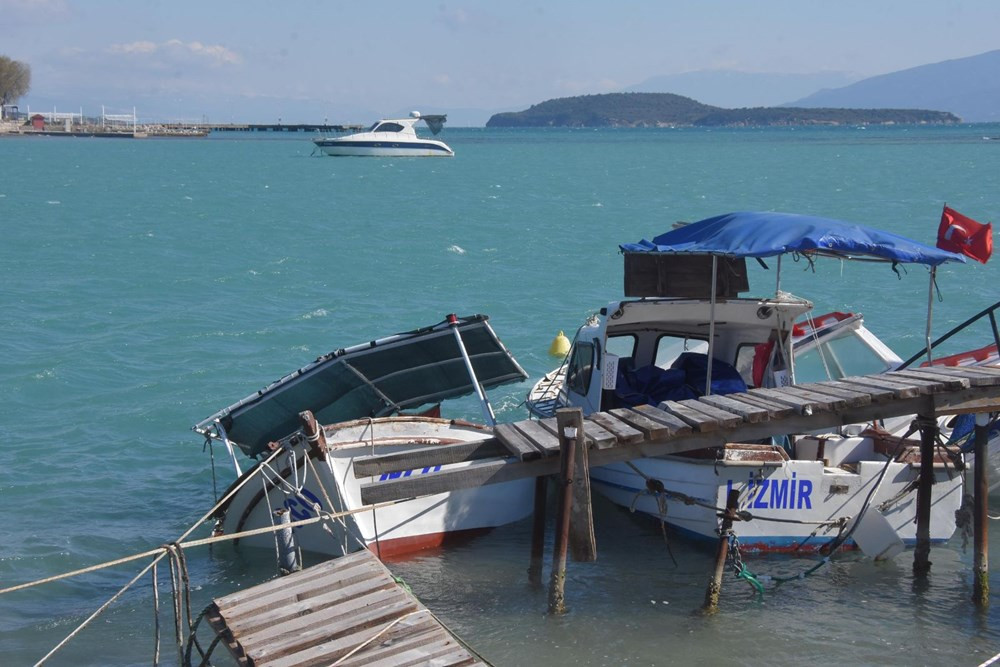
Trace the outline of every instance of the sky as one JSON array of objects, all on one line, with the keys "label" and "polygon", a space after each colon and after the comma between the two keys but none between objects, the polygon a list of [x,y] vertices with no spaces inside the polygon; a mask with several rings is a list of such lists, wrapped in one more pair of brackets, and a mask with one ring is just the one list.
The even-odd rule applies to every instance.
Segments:
[{"label": "sky", "polygon": [[0,0],[0,54],[31,66],[31,91],[19,101],[20,108],[100,114],[102,104],[108,113],[136,113],[142,121],[364,123],[414,109],[429,113],[449,112],[450,121],[485,118],[497,111],[517,111],[550,98],[621,91],[653,77],[712,70],[778,74],[826,73],[855,80],[930,63],[975,55],[1000,48],[1000,1],[996,0],[623,0],[469,1],[198,0]]}]

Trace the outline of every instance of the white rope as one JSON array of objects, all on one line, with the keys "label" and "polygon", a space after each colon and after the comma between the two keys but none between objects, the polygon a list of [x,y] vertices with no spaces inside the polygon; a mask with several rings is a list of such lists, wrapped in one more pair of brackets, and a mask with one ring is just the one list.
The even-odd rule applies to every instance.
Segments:
[{"label": "white rope", "polygon": [[341,657],[336,662],[332,663],[332,667],[340,665],[356,653],[380,637],[397,624],[406,619],[414,615],[422,613],[430,613],[425,609],[418,609],[393,620],[371,637],[357,646],[348,653]]},{"label": "white rope", "polygon": [[999,653],[988,660],[977,666],[979,667],[987,667],[996,663],[1000,658],[1000,653]]}]

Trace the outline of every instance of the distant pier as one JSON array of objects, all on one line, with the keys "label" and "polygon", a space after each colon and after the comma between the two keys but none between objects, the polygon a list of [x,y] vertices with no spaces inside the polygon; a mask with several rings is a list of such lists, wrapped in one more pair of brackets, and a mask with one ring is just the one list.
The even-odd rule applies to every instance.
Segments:
[{"label": "distant pier", "polygon": [[[276,132],[299,133],[333,133],[358,132],[365,129],[366,125],[336,124],[259,124],[230,123],[226,124],[197,124],[197,127],[215,132]],[[174,124],[167,127],[188,128],[193,127],[195,124]]]}]

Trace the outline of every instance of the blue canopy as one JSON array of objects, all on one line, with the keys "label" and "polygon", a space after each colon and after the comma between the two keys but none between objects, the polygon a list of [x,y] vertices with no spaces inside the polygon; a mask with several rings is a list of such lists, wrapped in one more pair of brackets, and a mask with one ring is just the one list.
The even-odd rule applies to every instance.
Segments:
[{"label": "blue canopy", "polygon": [[796,214],[769,212],[735,212],[702,220],[659,235],[651,241],[644,240],[619,246],[624,252],[639,252],[701,254],[763,258],[792,252],[821,254],[847,258],[859,256],[895,262],[916,263],[935,266],[948,261],[965,262],[965,256],[922,244],[898,235],[839,220]]}]

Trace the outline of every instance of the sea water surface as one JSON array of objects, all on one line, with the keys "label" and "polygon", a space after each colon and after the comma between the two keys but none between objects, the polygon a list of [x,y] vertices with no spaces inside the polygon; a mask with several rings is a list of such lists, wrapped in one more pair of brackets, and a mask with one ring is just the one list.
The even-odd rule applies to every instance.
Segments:
[{"label": "sea water surface", "polygon": [[[133,554],[176,540],[214,504],[212,462],[190,425],[332,349],[438,322],[448,313],[484,313],[532,379],[492,393],[499,420],[524,419],[523,397],[533,381],[557,363],[545,353],[559,329],[571,334],[589,314],[623,293],[619,243],[653,237],[680,222],[736,210],[778,210],[854,220],[933,244],[943,203],[984,222],[1000,212],[1000,143],[996,126],[736,130],[445,130],[454,159],[329,158],[315,155],[307,135],[156,140],[0,138],[0,589]],[[931,552],[932,572],[925,586],[913,583],[911,550],[884,564],[853,554],[840,556],[814,576],[755,594],[745,583],[727,575],[717,616],[697,616],[712,565],[712,547],[662,535],[658,523],[594,498],[598,562],[569,565],[566,616],[546,616],[546,592],[527,583],[530,519],[455,547],[391,564],[437,616],[495,665],[977,664],[1000,652],[1000,601],[980,612],[970,603],[972,554],[959,535]],[[885,265],[789,262],[784,263],[780,288],[814,300],[817,311],[862,311],[869,326],[904,357],[922,346],[929,292],[926,269],[912,266],[898,277]],[[0,596],[0,665],[24,665],[41,659],[140,570],[145,560]],[[139,665],[153,662],[153,588],[148,574],[49,660],[56,665]],[[215,547],[188,551],[194,614],[217,597],[275,576],[274,554]],[[1000,261],[943,266],[932,300],[936,335],[1000,299]],[[166,563],[160,570],[162,663],[175,665]],[[747,561],[754,573],[788,577],[810,568],[813,560],[766,557]],[[774,268],[750,267],[755,294],[774,292]],[[985,330],[959,339],[956,349],[988,343]],[[219,492],[233,474],[216,456]],[[994,563],[1000,562],[999,525],[992,532]]]}]

